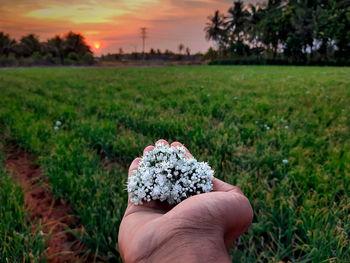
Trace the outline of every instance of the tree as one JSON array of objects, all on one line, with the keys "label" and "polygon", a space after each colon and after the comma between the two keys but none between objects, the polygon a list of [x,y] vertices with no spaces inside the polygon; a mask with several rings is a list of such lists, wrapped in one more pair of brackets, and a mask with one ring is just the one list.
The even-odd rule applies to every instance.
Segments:
[{"label": "tree", "polygon": [[213,16],[209,16],[205,29],[207,40],[214,40],[218,46],[218,50],[221,55],[229,52],[239,56],[253,54],[259,57],[264,51],[266,56],[272,53],[274,60],[279,54],[293,61],[301,61],[312,60],[315,55],[325,60],[332,58],[341,60],[350,58],[350,4],[349,0],[268,0],[266,4],[262,5],[253,5],[245,6],[241,0],[237,0],[229,10],[226,17],[217,10]]},{"label": "tree", "polygon": [[164,55],[169,56],[173,55],[173,52],[167,49],[164,51]]},{"label": "tree", "polygon": [[182,50],[183,51],[185,47],[184,44],[180,43],[178,47],[179,53],[182,54]]},{"label": "tree", "polygon": [[18,45],[17,51],[18,55],[25,57],[29,57],[30,56],[35,52],[41,52],[41,45],[39,41],[39,37],[33,34],[28,34],[30,35],[23,36],[20,41]]},{"label": "tree", "polygon": [[64,41],[60,36],[56,35],[55,37],[48,40],[47,41],[46,43],[47,51],[55,57],[59,58],[60,59],[60,63],[63,64],[64,62]]},{"label": "tree", "polygon": [[84,37],[81,34],[77,33],[70,32],[65,36],[64,41],[64,52],[66,57],[71,53],[73,52],[77,54],[82,56],[88,54],[92,54],[92,53],[90,48],[85,41]]},{"label": "tree", "polygon": [[211,47],[210,47],[207,52],[203,55],[203,59],[205,60],[207,59],[212,60],[217,59],[218,55],[218,52]]},{"label": "tree", "polygon": [[244,5],[242,1],[240,0],[235,2],[234,3],[233,7],[229,8],[228,13],[227,27],[226,29],[231,38],[231,41],[235,42],[241,40],[243,40],[245,36],[245,31],[247,28],[248,23],[250,15],[248,11],[244,9]]},{"label": "tree", "polygon": [[278,50],[278,48],[283,46],[287,38],[287,34],[288,30],[286,30],[289,21],[288,16],[285,15],[284,10],[286,7],[285,3],[280,0],[269,0],[266,8],[262,12],[262,18],[260,22],[256,28],[261,32],[261,42],[265,45],[266,49],[272,50],[273,58],[276,58]]},{"label": "tree", "polygon": [[261,40],[261,32],[262,31],[258,30],[258,26],[261,21],[263,17],[263,10],[258,4],[256,5],[251,4],[249,5],[250,15],[247,23],[247,27],[246,32],[248,35],[248,40],[251,44],[253,47],[251,51],[254,54],[259,58],[259,57],[264,50],[262,46]]},{"label": "tree", "polygon": [[191,51],[189,47],[188,48],[187,46],[186,51],[187,56],[190,56],[190,53]]},{"label": "tree", "polygon": [[350,59],[350,29],[349,31],[350,25],[350,5],[349,1],[345,0],[336,3],[334,11],[336,19],[334,19],[336,22],[334,26],[333,37],[333,38],[338,49],[336,52],[336,54],[338,57]]},{"label": "tree", "polygon": [[209,20],[206,24],[205,31],[207,41],[212,40],[217,43],[219,50],[222,50],[225,46],[227,42],[226,25],[225,16],[222,14],[217,10],[216,10],[213,16],[208,16],[208,20]]},{"label": "tree", "polygon": [[0,55],[4,55],[7,57],[13,51],[15,44],[16,46],[16,41],[11,39],[10,38],[9,34],[6,34],[2,32],[0,32]]},{"label": "tree", "polygon": [[331,24],[329,20],[330,14],[330,9],[328,8],[324,8],[321,6],[317,6],[315,12],[315,38],[319,43],[318,51],[322,58],[328,59],[328,51],[329,41],[332,37],[332,28]]},{"label": "tree", "polygon": [[302,49],[302,53],[306,53],[308,47],[310,50],[310,54],[312,55],[315,28],[314,19],[314,12],[313,7],[308,0],[303,0],[301,1],[297,1],[292,8],[293,8],[293,15],[291,21],[292,29],[291,33],[293,33],[298,40]]}]

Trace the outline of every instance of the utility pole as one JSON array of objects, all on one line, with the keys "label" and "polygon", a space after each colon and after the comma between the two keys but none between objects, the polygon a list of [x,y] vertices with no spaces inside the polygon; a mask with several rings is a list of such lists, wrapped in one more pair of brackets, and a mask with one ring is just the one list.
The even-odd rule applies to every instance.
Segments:
[{"label": "utility pole", "polygon": [[143,61],[145,57],[145,41],[147,37],[147,29],[146,27],[142,27],[141,30],[141,35],[143,46]]}]

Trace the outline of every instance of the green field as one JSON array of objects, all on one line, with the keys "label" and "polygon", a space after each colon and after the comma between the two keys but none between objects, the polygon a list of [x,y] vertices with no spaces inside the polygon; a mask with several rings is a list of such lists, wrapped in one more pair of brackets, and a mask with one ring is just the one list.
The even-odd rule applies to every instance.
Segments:
[{"label": "green field", "polygon": [[[350,262],[350,68],[332,67],[279,67],[239,66],[227,67],[200,66],[192,67],[134,68],[53,68],[0,70],[0,120],[2,144],[14,141],[37,157],[46,175],[50,179],[52,190],[56,196],[70,201],[75,213],[80,217],[84,230],[79,236],[95,255],[110,262],[120,261],[117,246],[118,229],[126,205],[127,195],[125,188],[127,167],[134,158],[141,155],[143,148],[161,138],[171,141],[180,141],[200,160],[208,161],[215,171],[217,177],[240,187],[250,200],[254,211],[253,224],[230,252],[236,262]],[[14,192],[4,186],[2,173],[0,190]],[[63,122],[58,130],[53,129],[57,120]],[[1,198],[1,208],[9,204]]]}]

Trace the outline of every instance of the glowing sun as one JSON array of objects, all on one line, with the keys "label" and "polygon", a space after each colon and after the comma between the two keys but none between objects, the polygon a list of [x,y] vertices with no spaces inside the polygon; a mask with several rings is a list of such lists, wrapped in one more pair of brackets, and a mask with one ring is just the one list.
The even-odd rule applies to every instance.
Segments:
[{"label": "glowing sun", "polygon": [[98,50],[101,48],[101,43],[99,42],[94,42],[94,44],[93,44],[95,49]]}]

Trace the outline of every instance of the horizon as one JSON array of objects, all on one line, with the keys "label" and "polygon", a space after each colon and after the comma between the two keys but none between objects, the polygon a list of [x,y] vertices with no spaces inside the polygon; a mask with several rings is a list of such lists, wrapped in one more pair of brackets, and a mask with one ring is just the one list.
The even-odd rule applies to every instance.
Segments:
[{"label": "horizon", "polygon": [[[121,47],[125,53],[142,52],[141,27],[147,27],[147,37],[145,47],[147,52],[152,48],[156,50],[160,49],[163,53],[166,49],[177,52],[180,42],[191,50],[191,54],[205,51],[214,44],[206,40],[204,29],[208,16],[213,14],[216,9],[225,12],[233,4],[233,0],[135,0],[131,1],[121,0],[114,1],[110,0],[90,1],[77,0],[72,4],[66,0],[60,1],[55,0],[39,1],[5,0],[0,9],[0,30],[18,40],[23,36],[32,33],[40,37],[40,41],[44,41],[57,35],[61,36],[70,31],[82,34],[96,56],[109,53],[118,53]],[[258,2],[257,1],[244,1],[245,4]]]}]

